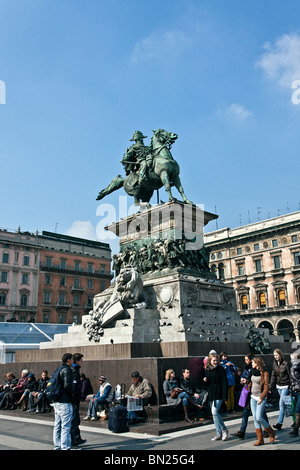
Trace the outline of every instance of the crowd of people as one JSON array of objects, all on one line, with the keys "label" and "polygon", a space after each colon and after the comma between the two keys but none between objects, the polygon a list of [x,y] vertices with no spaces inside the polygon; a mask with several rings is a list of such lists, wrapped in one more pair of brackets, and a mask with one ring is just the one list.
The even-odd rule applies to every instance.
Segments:
[{"label": "crowd of people", "polygon": [[[262,357],[249,354],[245,355],[245,365],[243,370],[237,367],[228,357],[226,352],[218,353],[212,349],[204,360],[199,379],[200,385],[197,389],[192,385],[190,368],[184,367],[178,380],[173,369],[168,369],[165,374],[163,389],[167,404],[173,408],[182,407],[185,421],[191,423],[191,411],[195,420],[201,421],[212,417],[216,432],[212,440],[227,440],[229,434],[220,411],[222,406],[229,412],[234,412],[237,408],[243,411],[240,430],[234,435],[244,440],[250,414],[252,413],[257,439],[254,446],[264,445],[264,438],[268,437],[273,444],[276,432],[282,429],[284,417],[288,415],[286,411],[288,407],[292,408],[293,418],[293,428],[289,435],[298,437],[300,425],[300,354],[291,354],[289,363],[280,349],[275,349],[272,371],[268,372]],[[67,353],[62,356],[62,365],[56,370],[61,384],[61,390],[59,396],[51,402],[47,397],[46,391],[50,378],[47,370],[42,370],[39,380],[27,369],[23,370],[19,379],[11,372],[6,373],[4,382],[0,387],[0,409],[11,410],[21,407],[23,411],[41,413],[54,412],[55,418],[53,436],[54,450],[79,449],[86,441],[80,436],[80,402],[89,401],[87,414],[84,420],[99,420],[99,405],[105,412],[105,420],[109,408],[115,397],[115,391],[104,375],[99,376],[99,391],[94,395],[90,380],[80,371],[83,361],[83,355]],[[153,392],[152,385],[136,371],[131,374],[132,383],[126,395],[140,400],[143,407],[148,404]],[[277,423],[271,427],[266,411],[267,400],[275,389],[279,395],[279,413]],[[131,422],[139,420],[139,413],[128,413],[128,417]]]},{"label": "crowd of people", "polygon": [[[282,429],[284,416],[293,414],[293,428],[290,434],[293,438],[299,435],[300,421],[300,355],[294,354],[290,355],[290,363],[285,360],[283,352],[276,348],[273,353],[274,359],[271,373],[267,371],[263,358],[249,354],[245,356],[245,366],[243,371],[230,360],[225,352],[218,353],[212,349],[203,361],[204,365],[200,379],[201,385],[198,390],[194,390],[189,383],[190,370],[184,368],[178,381],[172,368],[166,371],[163,387],[167,403],[174,408],[183,405],[184,413],[184,418],[187,422],[191,422],[189,415],[189,407],[196,408],[195,420],[204,418],[199,417],[199,411],[212,416],[216,432],[212,440],[227,440],[229,434],[220,412],[221,406],[225,407],[227,412],[234,412],[237,408],[243,411],[240,429],[235,435],[244,440],[250,414],[253,414],[254,426],[257,437],[255,446],[263,445],[265,436],[269,438],[272,444],[275,440],[275,433]],[[276,390],[279,397],[279,414],[277,423],[271,427],[267,416],[266,409],[268,399]],[[185,385],[188,379],[188,387]]]}]

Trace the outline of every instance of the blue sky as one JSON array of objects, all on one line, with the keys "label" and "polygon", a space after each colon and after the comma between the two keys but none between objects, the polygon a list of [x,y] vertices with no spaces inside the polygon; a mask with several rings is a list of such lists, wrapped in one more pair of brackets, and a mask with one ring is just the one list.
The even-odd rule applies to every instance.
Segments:
[{"label": "blue sky", "polygon": [[[4,0],[0,0],[0,113],[1,198],[0,227],[33,231],[49,230],[95,239],[99,221],[97,195],[123,168],[120,162],[134,131],[138,129],[148,136],[144,143],[149,144],[153,129],[162,128],[180,135],[171,153],[181,166],[181,178],[187,197],[207,210],[219,213],[218,228],[236,226],[300,209],[299,178],[299,149],[300,105],[292,101],[293,92],[292,83],[300,79],[300,2],[296,0],[160,0]],[[127,195],[122,189],[108,196],[103,202],[119,208],[119,196]],[[216,222],[211,222],[205,231],[216,229]],[[161,188],[160,198],[166,200],[166,193]],[[128,197],[128,207],[134,202]],[[3,97],[5,83],[5,104]]]}]

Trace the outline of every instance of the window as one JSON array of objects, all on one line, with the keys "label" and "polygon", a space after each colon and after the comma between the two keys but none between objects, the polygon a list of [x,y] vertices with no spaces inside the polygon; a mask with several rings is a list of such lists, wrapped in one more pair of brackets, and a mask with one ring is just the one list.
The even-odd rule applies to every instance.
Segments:
[{"label": "window", "polygon": [[247,310],[248,308],[248,299],[246,294],[245,294],[241,296],[241,306],[242,310]]},{"label": "window", "polygon": [[66,286],[66,278],[64,277],[60,277],[60,286]]},{"label": "window", "polygon": [[3,263],[9,263],[9,254],[7,253],[3,253],[2,260]]},{"label": "window", "polygon": [[297,239],[297,235],[292,235],[291,239],[292,241],[292,243],[297,242],[298,238]]},{"label": "window", "polygon": [[88,264],[88,271],[89,273],[93,273],[93,264]]},{"label": "window", "polygon": [[278,302],[279,306],[285,306],[286,304],[285,294],[284,290],[280,289],[278,292]]},{"label": "window", "polygon": [[275,239],[273,240],[272,241],[272,247],[274,248],[278,246],[278,241],[279,240]]},{"label": "window", "polygon": [[5,306],[6,304],[6,294],[2,292],[0,292],[0,306]]},{"label": "window", "polygon": [[43,323],[50,323],[50,314],[48,313],[43,313]]},{"label": "window", "polygon": [[245,268],[244,264],[240,264],[237,266],[238,270],[238,275],[241,276],[245,275]]},{"label": "window", "polygon": [[80,285],[80,279],[78,278],[74,278],[74,287],[77,287],[77,289]]},{"label": "window", "polygon": [[255,265],[255,272],[258,273],[262,271],[262,264],[261,259],[258,259],[254,261]]},{"label": "window", "polygon": [[23,265],[25,266],[29,266],[29,256],[25,255],[27,256],[24,256],[23,261]]},{"label": "window", "polygon": [[106,270],[106,266],[103,264],[101,264],[100,268],[100,272],[101,274],[105,274]]},{"label": "window", "polygon": [[259,308],[265,308],[266,306],[266,297],[265,292],[261,292],[260,294],[259,292]]},{"label": "window", "polygon": [[211,267],[211,272],[217,276],[217,268],[215,264],[214,263]]},{"label": "window", "polygon": [[45,291],[44,294],[44,304],[48,305],[49,304],[50,304],[51,297],[51,293],[49,291]]},{"label": "window", "polygon": [[74,307],[78,307],[79,305],[79,301],[80,299],[79,294],[74,294],[73,299],[73,303]]},{"label": "window", "polygon": [[242,254],[242,248],[237,248],[237,253],[238,255]]},{"label": "window", "polygon": [[298,251],[299,252],[295,252],[294,255],[294,264],[296,265],[300,265],[300,252]]},{"label": "window", "polygon": [[46,258],[46,267],[51,267],[52,263],[52,258]]},{"label": "window", "polygon": [[9,282],[8,281],[8,273],[6,272],[1,272],[0,275],[0,282],[5,283]]},{"label": "window", "polygon": [[65,303],[66,294],[64,293],[59,293],[59,303],[60,305],[64,305]]},{"label": "window", "polygon": [[258,244],[254,244],[254,251],[259,251],[259,244],[257,243]]},{"label": "window", "polygon": [[93,289],[93,280],[89,279],[88,278],[87,285],[88,289]]},{"label": "window", "polygon": [[75,261],[74,266],[75,271],[79,271],[80,267],[80,262],[76,262]]},{"label": "window", "polygon": [[280,267],[280,256],[275,256],[274,255],[273,260],[274,269],[280,269],[281,265]]},{"label": "window", "polygon": [[60,267],[62,269],[66,269],[66,260],[61,260]]},{"label": "window", "polygon": [[101,281],[100,284],[100,291],[104,291],[106,288],[106,282],[105,281]]},{"label": "window", "polygon": [[45,285],[50,285],[51,283],[51,275],[46,274],[45,277]]},{"label": "window", "polygon": [[24,307],[26,307],[28,304],[28,298],[27,294],[21,294],[20,305]]},{"label": "window", "polygon": [[24,273],[22,275],[22,279],[21,283],[24,284],[28,285],[29,283],[29,275]]},{"label": "window", "polygon": [[88,296],[87,299],[87,304],[88,306],[92,306],[93,304],[93,297],[92,296]]},{"label": "window", "polygon": [[225,279],[225,271],[224,264],[222,263],[220,263],[218,267],[219,279]]}]

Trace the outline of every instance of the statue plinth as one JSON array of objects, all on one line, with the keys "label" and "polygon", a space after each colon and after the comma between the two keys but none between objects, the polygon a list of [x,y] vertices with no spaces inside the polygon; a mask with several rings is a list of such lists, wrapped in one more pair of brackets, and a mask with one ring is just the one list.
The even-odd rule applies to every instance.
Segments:
[{"label": "statue plinth", "polygon": [[160,239],[183,239],[184,237],[189,240],[193,240],[196,236],[202,237],[202,245],[203,243],[203,227],[207,225],[210,221],[217,219],[218,215],[203,210],[197,206],[184,203],[177,201],[170,202],[154,206],[120,220],[104,228],[110,231],[119,237],[121,247],[125,244],[133,241],[144,240],[144,241]]}]

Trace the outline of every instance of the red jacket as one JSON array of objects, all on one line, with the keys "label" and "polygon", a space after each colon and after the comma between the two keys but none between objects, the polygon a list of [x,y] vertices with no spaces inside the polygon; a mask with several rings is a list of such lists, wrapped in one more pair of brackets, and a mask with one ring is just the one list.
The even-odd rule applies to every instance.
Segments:
[{"label": "red jacket", "polygon": [[28,378],[27,376],[25,377],[21,377],[18,382],[14,390],[17,391],[22,392],[24,389]]}]

